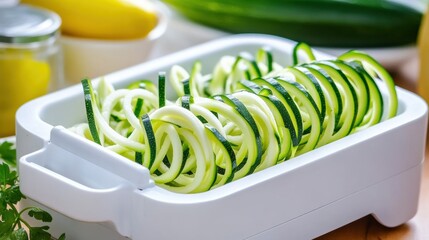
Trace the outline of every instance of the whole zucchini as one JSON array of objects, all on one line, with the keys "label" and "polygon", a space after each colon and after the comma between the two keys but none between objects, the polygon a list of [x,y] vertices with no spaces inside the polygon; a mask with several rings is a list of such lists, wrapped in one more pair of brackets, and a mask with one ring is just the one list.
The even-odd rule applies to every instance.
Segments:
[{"label": "whole zucchini", "polygon": [[379,0],[254,0],[163,0],[179,12],[188,18],[196,22],[233,33],[263,33],[276,35],[308,43],[314,46],[337,47],[382,47],[395,46],[415,43],[422,16],[421,12],[413,8],[391,1]]}]

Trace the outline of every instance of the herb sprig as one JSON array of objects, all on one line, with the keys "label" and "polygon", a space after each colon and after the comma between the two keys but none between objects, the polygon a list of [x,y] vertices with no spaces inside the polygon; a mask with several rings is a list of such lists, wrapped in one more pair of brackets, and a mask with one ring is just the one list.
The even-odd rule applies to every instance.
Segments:
[{"label": "herb sprig", "polygon": [[[20,210],[16,208],[16,204],[26,197],[21,192],[19,186],[19,178],[16,170],[10,169],[16,167],[16,150],[13,143],[6,141],[0,144],[0,160],[4,161],[0,165],[0,240],[52,240],[52,235],[48,232],[50,226],[32,226],[22,217],[26,214],[30,217],[42,222],[47,223],[52,221],[52,216],[47,212],[37,207],[27,207]],[[65,234],[62,234],[57,240],[65,240]]]}]

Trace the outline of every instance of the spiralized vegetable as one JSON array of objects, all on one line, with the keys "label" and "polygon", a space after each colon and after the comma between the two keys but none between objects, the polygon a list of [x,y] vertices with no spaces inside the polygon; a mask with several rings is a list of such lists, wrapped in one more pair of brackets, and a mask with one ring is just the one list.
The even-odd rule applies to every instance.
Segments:
[{"label": "spiralized vegetable", "polygon": [[[127,89],[116,89],[103,78],[93,90],[90,81],[83,81],[89,123],[79,123],[70,130],[90,140],[98,139],[101,145],[148,168],[156,184],[171,191],[182,193],[196,193],[219,187],[230,182],[275,165],[358,131],[365,129],[396,114],[398,104],[395,87],[392,78],[382,66],[365,53],[351,51],[334,60],[317,61],[308,45],[301,43],[294,48],[294,66],[282,66],[274,61],[273,55],[268,48],[261,48],[254,57],[249,53],[242,53],[237,56],[225,56],[220,59],[211,73],[203,73],[201,63],[196,61],[190,72],[178,65],[172,67],[167,77],[178,96],[174,102],[165,98],[164,74],[160,75],[158,87],[151,81],[145,80],[133,83]],[[379,87],[385,87],[387,96],[383,98]],[[306,55],[300,60],[297,56],[300,51]]]}]

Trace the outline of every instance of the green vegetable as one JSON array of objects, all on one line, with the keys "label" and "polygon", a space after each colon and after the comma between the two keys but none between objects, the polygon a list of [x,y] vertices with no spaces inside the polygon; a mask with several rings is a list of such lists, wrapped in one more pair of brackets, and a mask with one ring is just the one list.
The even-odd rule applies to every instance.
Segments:
[{"label": "green vegetable", "polygon": [[16,167],[16,150],[13,143],[6,141],[5,141],[0,144],[0,159],[3,159],[4,162],[13,167]]},{"label": "green vegetable", "polygon": [[[178,96],[174,102],[165,97],[165,73],[159,75],[158,92],[138,88],[114,90],[104,78],[94,88],[88,80],[82,80],[83,87],[92,91],[84,93],[85,98],[92,103],[92,112],[87,112],[88,123],[81,123],[70,129],[91,140],[92,128],[103,140],[102,145],[148,168],[156,185],[172,191],[183,193],[195,193],[210,190],[310,151],[395,116],[398,108],[398,101],[393,80],[378,62],[363,52],[350,51],[333,60],[317,60],[308,44],[300,43],[292,50],[293,66],[282,66],[276,62],[269,48],[260,48],[254,56],[248,52],[242,52],[235,56],[223,56],[215,65],[212,72],[204,73],[200,62],[195,62],[190,72],[180,66],[173,66],[169,73],[169,79]],[[111,93],[101,98],[97,92],[112,88]],[[384,99],[379,90],[386,87]]]},{"label": "green vegetable", "polygon": [[86,110],[90,126],[91,132],[92,138],[93,136],[93,141],[99,144],[101,144],[101,140],[100,140],[94,119],[94,112],[93,108],[96,107],[97,102],[94,102],[94,93],[89,79],[84,79],[82,82],[83,89],[85,96],[85,102]]},{"label": "green vegetable", "polygon": [[[0,240],[52,240],[52,235],[48,232],[50,226],[31,226],[23,217],[25,213],[30,217],[45,223],[53,221],[51,215],[42,209],[35,207],[28,207],[19,211],[15,206],[21,199],[25,198],[21,192],[20,193],[18,175],[16,171],[10,169],[9,165],[16,167],[16,149],[14,148],[12,143],[5,141],[0,146],[0,160],[6,161],[0,164]],[[65,240],[65,234],[62,234],[58,240]]]},{"label": "green vegetable", "polygon": [[263,0],[209,0],[205,1],[195,0],[163,0],[176,10],[192,20],[209,26],[234,33],[263,33],[281,36],[297,41],[302,41],[314,46],[358,48],[356,47],[380,47],[395,46],[415,43],[416,41],[422,13],[412,8],[393,1],[379,0],[273,0],[269,1]]}]

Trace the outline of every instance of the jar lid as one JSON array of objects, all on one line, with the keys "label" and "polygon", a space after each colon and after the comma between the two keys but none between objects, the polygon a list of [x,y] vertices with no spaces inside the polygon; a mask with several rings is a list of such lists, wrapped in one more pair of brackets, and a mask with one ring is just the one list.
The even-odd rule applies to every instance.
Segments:
[{"label": "jar lid", "polygon": [[57,33],[61,24],[61,20],[58,15],[50,11],[32,7],[25,5],[12,6],[0,7],[0,43],[30,43],[43,41],[51,37]]}]

